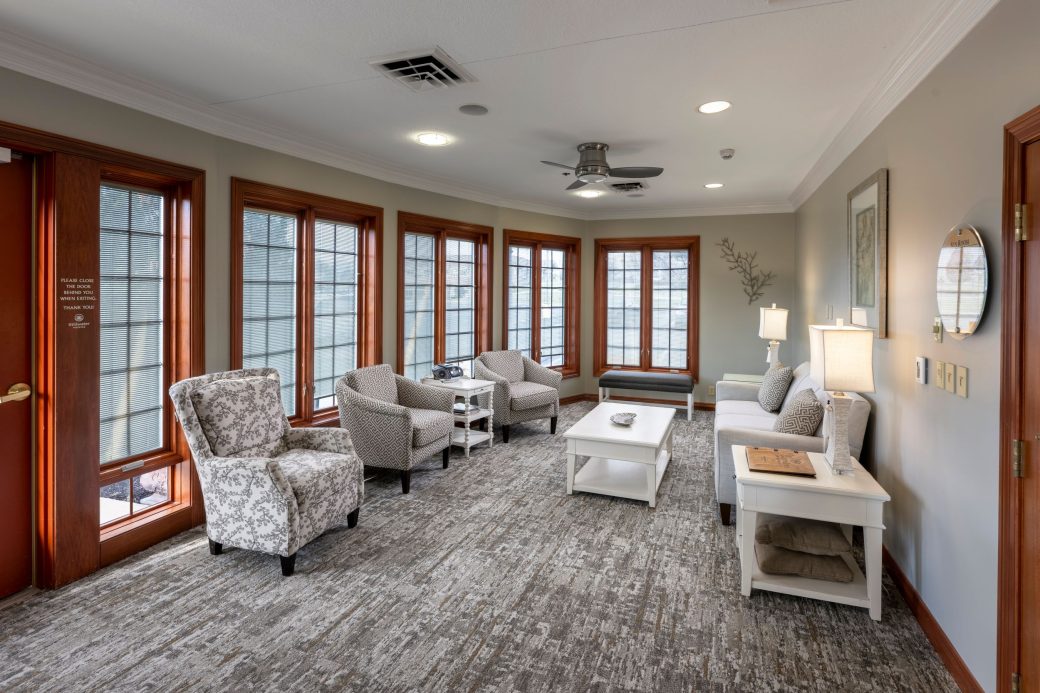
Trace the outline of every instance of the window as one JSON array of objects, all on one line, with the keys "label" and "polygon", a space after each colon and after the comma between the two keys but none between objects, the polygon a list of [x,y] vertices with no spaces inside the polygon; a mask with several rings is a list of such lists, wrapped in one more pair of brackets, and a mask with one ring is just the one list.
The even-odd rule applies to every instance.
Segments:
[{"label": "window", "polygon": [[566,377],[577,376],[579,372],[580,274],[580,238],[505,230],[504,261],[506,276],[503,300],[504,306],[503,343],[507,349],[516,349],[545,366],[560,369]]},{"label": "window", "polygon": [[232,240],[237,258],[233,273],[233,366],[246,368],[271,367],[279,370],[286,413],[296,425],[317,425],[338,421],[334,384],[347,371],[381,362],[381,317],[379,307],[382,209],[268,185],[232,179],[233,217]]},{"label": "window", "polygon": [[595,331],[597,342],[594,351],[594,366],[597,375],[610,368],[689,373],[696,378],[698,367],[698,333],[699,237],[637,239],[601,239],[596,241],[596,274]]},{"label": "window", "polygon": [[471,374],[473,358],[491,348],[490,339],[490,259],[491,228],[401,212],[399,216],[398,229],[399,240],[398,361],[400,372],[407,377],[416,380],[429,376],[435,363],[459,364],[467,375]]}]

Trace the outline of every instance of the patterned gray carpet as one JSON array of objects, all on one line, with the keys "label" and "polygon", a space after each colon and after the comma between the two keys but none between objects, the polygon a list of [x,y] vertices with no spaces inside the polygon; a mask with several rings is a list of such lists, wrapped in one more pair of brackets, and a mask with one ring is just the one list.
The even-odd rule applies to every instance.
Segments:
[{"label": "patterned gray carpet", "polygon": [[[440,470],[439,456],[413,477],[411,495],[401,496],[396,476],[370,481],[358,529],[332,531],[300,551],[294,577],[283,579],[273,557],[233,549],[210,557],[202,531],[188,532],[63,589],[16,601],[0,609],[0,691],[278,690],[433,691],[955,691],[955,685],[887,577],[883,623],[872,622],[864,610],[757,591],[750,599],[740,596],[733,526],[721,527],[716,520],[711,469],[711,413],[698,412],[693,423],[680,422],[675,458],[663,481],[656,510],[635,502],[590,495],[566,496],[562,438],[548,436],[546,423],[514,427],[511,444],[477,448],[469,461],[456,454],[448,471]],[[565,406],[559,426],[563,432],[593,405]]]}]

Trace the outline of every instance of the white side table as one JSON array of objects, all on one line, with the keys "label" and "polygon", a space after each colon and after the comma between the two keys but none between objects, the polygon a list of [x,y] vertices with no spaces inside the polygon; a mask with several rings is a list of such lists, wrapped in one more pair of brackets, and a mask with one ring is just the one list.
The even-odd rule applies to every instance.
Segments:
[{"label": "white side table", "polygon": [[[464,413],[454,412],[454,421],[464,424],[462,428],[454,428],[451,435],[451,444],[464,448],[466,458],[470,457],[470,448],[482,442],[488,442],[489,448],[493,447],[493,395],[489,408],[481,408],[470,403],[472,397],[482,394],[493,393],[495,382],[469,378],[462,378],[450,382],[446,382],[432,378],[424,378],[421,383],[451,391],[455,394],[456,400],[461,399],[468,407]],[[485,418],[489,421],[487,432],[471,429],[471,423]]]},{"label": "white side table", "polygon": [[[733,455],[737,489],[736,533],[741,562],[741,593],[749,597],[753,588],[868,608],[872,620],[881,621],[882,534],[884,529],[882,518],[883,506],[891,497],[856,460],[851,474],[834,475],[822,453],[807,453],[816,472],[816,478],[749,471],[745,446],[733,445]],[[755,534],[758,512],[827,521],[841,524],[849,537],[853,525],[862,526],[864,532],[866,576],[850,554],[842,556],[853,572],[853,582],[843,583],[783,575],[767,575],[759,569],[755,552]]]}]

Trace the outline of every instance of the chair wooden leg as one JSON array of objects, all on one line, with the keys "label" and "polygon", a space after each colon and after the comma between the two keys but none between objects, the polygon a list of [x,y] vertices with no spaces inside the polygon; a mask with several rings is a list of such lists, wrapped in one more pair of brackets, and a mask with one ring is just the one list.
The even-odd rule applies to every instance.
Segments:
[{"label": "chair wooden leg", "polygon": [[401,478],[402,493],[407,495],[410,491],[411,470],[406,470],[401,472],[400,478]]},{"label": "chair wooden leg", "polygon": [[442,451],[442,465],[443,469],[448,469],[449,465],[450,445]]},{"label": "chair wooden leg", "polygon": [[222,543],[216,542],[211,539],[208,540],[209,546],[209,550],[212,555],[221,555],[223,547]]},{"label": "chair wooden leg", "polygon": [[721,524],[725,525],[729,525],[732,505],[727,503],[719,503],[719,513]]},{"label": "chair wooden leg", "polygon": [[360,507],[358,507],[348,515],[347,520],[347,524],[348,528],[353,528],[357,526],[359,518]]},{"label": "chair wooden leg", "polygon": [[553,415],[550,420],[550,433],[554,434],[556,433],[558,417]]},{"label": "chair wooden leg", "polygon": [[281,565],[281,571],[283,576],[288,577],[293,575],[295,569],[296,553],[289,556],[279,556]]},{"label": "chair wooden leg", "polygon": [[510,434],[510,425],[503,425],[501,428],[504,443],[508,443]]}]

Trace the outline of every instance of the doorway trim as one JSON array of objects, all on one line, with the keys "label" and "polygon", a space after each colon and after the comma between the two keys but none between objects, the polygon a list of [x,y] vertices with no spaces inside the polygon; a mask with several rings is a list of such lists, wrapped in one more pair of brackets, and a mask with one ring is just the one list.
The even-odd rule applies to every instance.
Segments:
[{"label": "doorway trim", "polygon": [[998,594],[997,625],[997,682],[1010,682],[1013,674],[1019,670],[1019,638],[1021,598],[1019,579],[1021,563],[1020,529],[1021,493],[1012,472],[1012,443],[1021,436],[1021,383],[1020,322],[1022,315],[1021,248],[1015,237],[1015,204],[1021,202],[1024,194],[1022,172],[1025,146],[1040,141],[1040,105],[1007,124],[1004,130],[1004,169],[1002,215],[1003,270],[1002,295],[1001,374],[999,472]]}]

